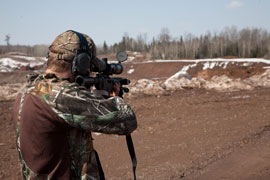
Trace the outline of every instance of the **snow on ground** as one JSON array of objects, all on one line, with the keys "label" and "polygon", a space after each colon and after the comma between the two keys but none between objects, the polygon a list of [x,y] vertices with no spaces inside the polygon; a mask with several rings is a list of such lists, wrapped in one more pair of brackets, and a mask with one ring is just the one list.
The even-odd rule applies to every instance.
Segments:
[{"label": "snow on ground", "polygon": [[131,70],[130,68],[127,72],[128,74],[132,74],[135,70],[133,67]]},{"label": "snow on ground", "polygon": [[243,80],[239,79],[232,79],[224,75],[219,76],[215,76],[210,80],[206,80],[202,78],[195,77],[191,79],[187,78],[188,77],[183,76],[179,78],[175,78],[168,81],[168,78],[165,82],[161,81],[156,81],[144,79],[139,80],[134,84],[129,87],[131,94],[135,94],[139,93],[141,94],[156,95],[167,94],[168,92],[175,91],[179,89],[183,89],[202,88],[211,90],[224,91],[232,91],[247,90],[251,90],[257,87],[270,87],[270,69],[267,69],[263,74],[259,75],[255,75]]},{"label": "snow on ground", "polygon": [[[216,59],[208,59],[186,60],[157,60],[141,62],[134,62],[134,64],[142,63],[157,63],[176,62],[191,63],[183,66],[177,73],[166,79],[162,79],[158,78],[150,80],[148,79],[141,79],[136,82],[129,85],[130,90],[130,94],[135,94],[139,93],[148,94],[162,94],[166,93],[180,89],[189,88],[198,88],[213,89],[221,91],[227,90],[225,91],[245,90],[252,89],[256,87],[270,87],[270,60],[260,59],[222,59],[220,58]],[[266,65],[262,68],[266,69],[265,73],[259,75],[255,75],[244,80],[238,79],[232,79],[224,75],[219,76],[215,76],[208,80],[198,77],[192,77],[188,74],[188,70],[198,67],[199,63],[202,70],[213,69],[217,67],[224,69],[228,68],[229,64],[242,63],[241,65],[246,67],[254,64],[255,63],[263,63]],[[0,59],[0,72],[11,72],[22,67],[33,67],[42,65],[46,62],[46,58],[38,58],[14,54],[8,56]],[[126,73],[130,74],[134,73],[136,69],[132,67]],[[131,56],[130,59],[132,61],[133,56]]]},{"label": "snow on ground", "polygon": [[[169,61],[174,62],[194,62],[194,64],[187,65],[185,66],[178,72],[169,78],[165,81],[165,84],[169,83],[170,80],[176,79],[180,79],[181,77],[185,77],[189,79],[191,79],[191,78],[187,72],[190,68],[193,68],[197,66],[199,62],[201,62],[203,66],[203,70],[216,68],[216,66],[221,67],[224,69],[226,69],[229,63],[235,64],[233,63],[238,62],[246,62],[242,64],[244,65],[242,66],[249,66],[253,64],[254,63],[261,63],[270,64],[270,62],[269,60],[261,59],[211,59],[211,61],[208,60],[210,59],[202,59],[200,60],[166,60],[168,61],[161,60],[157,60],[157,62],[165,62]],[[270,68],[270,66],[266,66],[268,67],[263,67],[266,68]]]},{"label": "snow on ground", "polygon": [[22,67],[26,67],[33,68],[37,66],[42,66],[45,62],[46,64],[46,58],[44,57],[35,57],[16,55],[9,55],[8,57],[0,58],[0,72],[11,72],[17,69],[21,69]]},{"label": "snow on ground", "polygon": [[191,79],[191,77],[187,72],[189,69],[190,68],[197,66],[197,62],[196,64],[187,65],[183,67],[180,71],[175,74],[167,79],[164,84],[167,85],[169,85],[167,84],[171,82],[170,81],[175,79],[179,79],[183,77],[184,78]]},{"label": "snow on ground", "polygon": [[127,58],[126,62],[131,62],[136,58],[133,56],[128,56],[128,60]]},{"label": "snow on ground", "polygon": [[30,61],[36,60],[36,58],[35,57],[21,56],[12,56],[15,58],[19,58],[24,59]]},{"label": "snow on ground", "polygon": [[[165,86],[170,86],[172,85],[168,85],[174,81],[183,78],[185,78],[189,80],[191,80],[191,78],[189,74],[186,72],[191,68],[192,68],[196,67],[199,63],[203,66],[202,70],[211,69],[215,68],[216,67],[221,67],[225,70],[230,63],[233,64],[237,62],[243,63],[243,66],[249,66],[253,64],[254,63],[261,63],[270,64],[270,60],[263,59],[259,58],[255,58],[237,59],[227,59],[217,58],[215,59],[207,59],[187,60],[154,60],[142,62],[136,62],[133,64],[144,63],[158,63],[177,62],[178,62],[188,63],[186,62],[193,63],[193,64],[186,65],[178,72],[172,76],[167,79],[164,83]],[[266,66],[263,68],[267,69],[270,68],[270,66]],[[131,68],[128,72],[134,72]]]},{"label": "snow on ground", "polygon": [[156,81],[144,79],[138,81],[130,86],[130,90],[131,94],[133,93],[156,94],[165,94],[169,91],[174,91],[178,89],[193,88],[199,88],[212,89],[220,91],[226,91],[249,90],[253,89],[256,87],[270,87],[270,66],[265,66],[262,68],[267,69],[264,73],[259,75],[255,75],[243,80],[239,79],[231,79],[225,75],[217,76],[212,77],[209,81],[199,77],[195,77],[191,78],[187,71],[191,68],[197,67],[198,63],[202,64],[202,70],[212,69],[215,67],[221,67],[224,69],[226,69],[230,63],[233,64],[241,62],[243,66],[247,67],[252,65],[255,63],[263,63],[267,65],[270,64],[270,60],[260,59],[211,59],[189,60],[158,60],[143,62],[142,63],[159,62],[157,63],[174,62],[189,62],[194,64],[185,65],[178,72],[164,81],[160,80],[156,80]]},{"label": "snow on ground", "polygon": [[181,60],[151,60],[143,62],[137,62],[140,63],[150,63],[157,62],[161,63],[172,62],[187,62],[191,63],[208,62],[252,62],[270,64],[270,60],[268,60],[260,58],[244,58],[228,59],[218,58],[215,58],[211,59],[204,59],[188,60],[185,59]]},{"label": "snow on ground", "polygon": [[[191,68],[193,68],[197,66],[198,64],[198,62],[205,62],[201,65],[203,65],[203,70],[210,69],[212,69],[217,66],[219,67],[223,67],[225,70],[230,62],[218,61],[213,61],[213,62],[197,60],[191,60],[191,62],[196,62],[193,64],[185,65],[181,70],[172,76],[167,79],[164,84],[167,85],[171,81],[175,79],[179,79],[183,77],[188,79],[191,80],[191,76],[186,72]],[[176,62],[182,62],[180,61],[173,61]]]}]

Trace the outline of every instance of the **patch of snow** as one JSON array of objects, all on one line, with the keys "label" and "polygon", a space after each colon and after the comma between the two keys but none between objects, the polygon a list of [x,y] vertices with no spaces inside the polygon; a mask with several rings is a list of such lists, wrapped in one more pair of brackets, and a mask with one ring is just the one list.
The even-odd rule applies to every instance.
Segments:
[{"label": "patch of snow", "polygon": [[[119,62],[118,61],[108,60],[108,63],[114,63],[118,64]],[[126,62],[126,61],[125,60],[125,62]]]},{"label": "patch of snow", "polygon": [[22,66],[26,66],[30,63],[20,62],[16,61],[10,58],[2,58],[0,62],[1,65],[6,66],[12,68],[17,68]]},{"label": "patch of snow", "polygon": [[170,82],[176,79],[187,78],[187,79],[191,79],[191,76],[186,72],[188,71],[190,67],[194,67],[198,64],[191,64],[193,65],[188,65],[184,66],[181,70],[169,78],[164,82],[164,85],[167,86],[171,83]]},{"label": "patch of snow", "polygon": [[228,64],[231,62],[222,62],[218,64],[219,67],[223,67],[223,69],[226,69]]},{"label": "patch of snow", "polygon": [[130,93],[135,94],[142,94],[140,93],[152,95],[155,94],[163,94],[165,90],[163,89],[157,81],[154,81],[146,79],[141,79],[139,80],[135,83],[135,84],[130,87]]},{"label": "patch of snow", "polygon": [[133,61],[135,57],[133,56],[128,56],[128,58],[126,62],[128,62]]},{"label": "patch of snow", "polygon": [[197,66],[197,63],[190,65],[191,69],[192,68]]},{"label": "patch of snow", "polygon": [[17,58],[26,59],[24,60],[33,61],[37,59],[35,57],[23,56],[13,56],[11,57]]},{"label": "patch of snow", "polygon": [[141,53],[138,52],[133,52],[133,55],[137,55]]},{"label": "patch of snow", "polygon": [[91,134],[94,134],[92,135],[98,136],[102,135],[102,133],[95,132]]},{"label": "patch of snow", "polygon": [[44,64],[44,62],[38,62],[34,63],[30,63],[30,67],[40,66]]},{"label": "patch of snow", "polygon": [[216,66],[217,62],[207,62],[203,64],[203,70],[210,69],[212,69]]},{"label": "patch of snow", "polygon": [[134,69],[129,69],[127,72],[127,74],[131,74],[136,70]]},{"label": "patch of snow", "polygon": [[232,97],[232,99],[240,99],[242,97],[240,96],[236,96]]},{"label": "patch of snow", "polygon": [[46,57],[38,57],[40,58],[44,61],[47,61],[48,58]]},{"label": "patch of snow", "polygon": [[226,69],[228,64],[230,63],[228,62],[224,62],[223,70],[224,69]]},{"label": "patch of snow", "polygon": [[255,63],[251,62],[245,62],[247,63],[243,63],[244,68],[245,67],[251,66]]},{"label": "patch of snow", "polygon": [[168,77],[163,77],[159,78],[151,78],[151,80],[161,80],[168,79]]},{"label": "patch of snow", "polygon": [[193,63],[206,62],[232,62],[234,64],[236,62],[254,62],[261,63],[270,64],[270,60],[268,60],[260,58],[251,58],[235,59],[228,59],[216,58],[214,59],[205,59],[189,60],[184,60],[186,59],[180,60],[151,60],[143,62],[137,62],[140,63],[148,63],[157,62],[161,63],[172,62],[189,62]]},{"label": "patch of snow", "polygon": [[0,72],[12,72],[12,69],[4,66],[0,65]]},{"label": "patch of snow", "polygon": [[[0,61],[0,71],[3,72],[9,72],[14,71],[11,69],[18,69],[22,67],[23,66],[27,67],[27,66],[32,68],[33,67],[42,65],[46,62],[46,58],[44,57],[35,58],[35,57],[24,56],[20,56],[16,55],[17,56],[13,56],[5,58],[1,58]],[[20,58],[25,60],[29,62],[22,62],[18,61],[15,59],[12,58]]]},{"label": "patch of snow", "polygon": [[203,64],[203,70],[209,69],[213,69],[215,66],[222,67],[224,69],[226,69],[228,64],[231,62],[207,62]]}]

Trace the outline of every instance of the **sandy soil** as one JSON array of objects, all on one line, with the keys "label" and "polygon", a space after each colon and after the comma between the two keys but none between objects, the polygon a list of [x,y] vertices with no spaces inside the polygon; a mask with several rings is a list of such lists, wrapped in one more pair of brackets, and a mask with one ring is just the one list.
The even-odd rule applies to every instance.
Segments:
[{"label": "sandy soil", "polygon": [[[270,180],[270,106],[270,88],[257,88],[249,91],[225,92],[221,92],[199,89],[180,90],[173,93],[162,96],[151,96],[139,95],[135,97],[129,97],[126,99],[134,109],[137,115],[139,126],[137,130],[132,134],[138,161],[137,173],[137,179],[152,180],[160,179],[209,180]],[[102,165],[107,179],[115,180],[122,179],[120,180],[132,179],[132,173],[131,162],[128,153],[124,136],[94,134],[94,145],[99,153]],[[15,143],[15,135],[11,118],[11,114],[13,100],[0,99],[0,179],[21,179],[20,176],[19,166]],[[169,73],[157,72],[151,71],[150,75],[154,77],[155,73],[160,75],[169,76]],[[23,77],[17,80],[23,82]],[[4,75],[0,74],[0,78],[4,78]],[[140,76],[146,76],[142,72]],[[13,75],[8,75],[12,79]]]}]

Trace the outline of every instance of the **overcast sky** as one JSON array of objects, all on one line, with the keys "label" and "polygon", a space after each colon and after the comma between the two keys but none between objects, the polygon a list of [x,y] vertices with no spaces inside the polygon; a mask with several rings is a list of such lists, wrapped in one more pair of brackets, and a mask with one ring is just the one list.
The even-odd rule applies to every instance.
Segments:
[{"label": "overcast sky", "polygon": [[95,43],[101,45],[105,40],[109,45],[120,41],[124,33],[134,38],[141,33],[147,33],[149,40],[158,35],[162,28],[168,28],[170,33],[174,37],[178,37],[187,33],[191,33],[197,35],[204,34],[208,31],[213,32],[220,32],[224,27],[236,25],[239,29],[247,27],[251,27],[262,28],[270,30],[270,0],[191,0],[76,0],[2,0],[0,8],[0,19],[1,23],[0,30],[0,45],[6,44],[5,40],[5,36],[9,34],[11,38],[10,44],[15,45],[19,44],[21,45],[50,44],[58,34],[70,29],[85,33],[89,35],[94,39]]}]

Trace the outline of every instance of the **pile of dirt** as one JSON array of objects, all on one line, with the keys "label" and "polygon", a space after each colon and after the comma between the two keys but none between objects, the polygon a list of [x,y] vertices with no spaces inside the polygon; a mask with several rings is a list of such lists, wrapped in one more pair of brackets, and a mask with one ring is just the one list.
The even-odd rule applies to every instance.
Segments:
[{"label": "pile of dirt", "polygon": [[151,80],[145,79],[139,80],[129,85],[130,91],[130,95],[136,96],[139,92],[140,94],[157,95],[167,94],[181,89],[191,89],[198,88],[196,89],[202,88],[211,90],[228,91],[251,90],[258,87],[270,87],[270,71],[268,68],[264,73],[260,74],[260,72],[255,72],[259,75],[254,75],[248,78],[244,79],[236,78],[238,79],[232,79],[225,75],[215,75],[209,80],[200,77],[196,77],[191,79],[184,75],[180,76],[175,76],[164,81],[160,80]]},{"label": "pile of dirt", "polygon": [[175,79],[170,79],[169,81],[165,81],[165,89],[171,90],[175,90],[183,88],[198,88],[213,89],[221,91],[225,91],[248,90],[253,89],[257,87],[270,87],[270,70],[266,70],[263,74],[255,75],[245,79],[236,78],[238,79],[232,79],[225,75],[213,76],[210,80],[206,80],[202,78],[193,78],[190,80],[185,78]]},{"label": "pile of dirt", "polygon": [[181,71],[188,73],[192,77],[200,77],[208,80],[215,76],[226,75],[230,78],[235,79],[239,78],[242,79],[248,78],[254,75],[262,74],[269,66],[270,62],[266,61],[268,63],[258,62],[246,62],[240,58],[243,62],[239,62],[231,60],[225,59],[217,59],[216,61],[188,60],[177,60],[169,61],[171,60],[157,61],[146,61],[142,63],[134,62],[124,63],[124,72],[120,75],[128,78],[137,80],[138,79],[166,79],[172,76],[178,72]]},{"label": "pile of dirt", "polygon": [[267,64],[260,62],[240,62],[228,61],[201,62],[189,63],[191,62],[181,62],[177,61],[169,62],[164,61],[160,62],[139,63],[125,64],[126,71],[124,72],[123,76],[127,76],[128,78],[132,78],[133,83],[129,85],[130,91],[130,96],[136,96],[136,94],[154,94],[158,95],[167,94],[180,89],[187,89],[202,88],[211,90],[212,89],[220,91],[226,91],[249,90],[259,87],[270,87],[270,72]]},{"label": "pile of dirt", "polygon": [[[157,62],[154,62],[150,63],[124,63],[124,72],[120,75],[123,77],[136,80],[141,79],[164,79],[168,78],[176,73],[180,70],[186,65],[190,64],[191,63],[167,62],[161,62],[163,63]],[[132,69],[134,70],[133,73],[127,73]]]},{"label": "pile of dirt", "polygon": [[196,76],[202,78],[206,80],[210,80],[212,77],[217,76],[225,75],[230,78],[232,79],[236,79],[240,78],[241,79],[245,79],[255,75],[259,75],[265,72],[265,71],[266,70],[259,66],[251,66],[247,67],[243,66],[242,69],[236,66],[231,68],[225,69],[209,69],[203,70],[198,72]]}]

